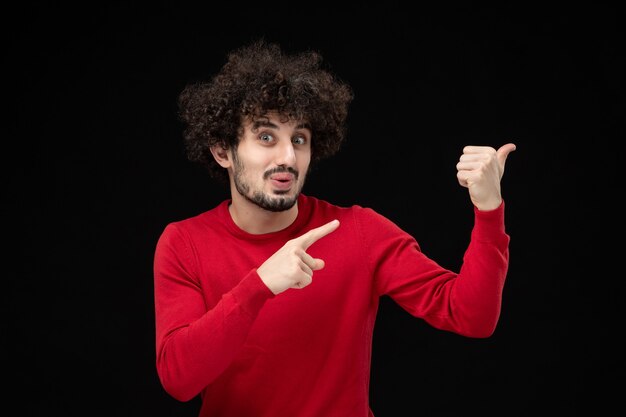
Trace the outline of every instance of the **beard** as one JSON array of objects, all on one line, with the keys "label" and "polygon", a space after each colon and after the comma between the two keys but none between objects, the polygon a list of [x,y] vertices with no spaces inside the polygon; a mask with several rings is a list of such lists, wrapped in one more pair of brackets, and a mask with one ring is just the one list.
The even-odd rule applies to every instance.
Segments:
[{"label": "beard", "polygon": [[261,190],[251,191],[250,185],[245,179],[245,168],[237,155],[237,150],[232,151],[233,159],[233,176],[235,187],[239,194],[245,198],[250,202],[265,210],[273,212],[278,212],[285,211],[293,207],[296,203],[304,183],[299,184],[297,183],[299,176],[298,171],[289,167],[278,167],[264,173],[263,178],[266,179],[272,174],[282,172],[288,172],[294,175],[297,188],[296,192],[291,196],[282,196],[279,194],[285,194],[289,191],[284,192],[280,191],[273,195],[269,195]]}]

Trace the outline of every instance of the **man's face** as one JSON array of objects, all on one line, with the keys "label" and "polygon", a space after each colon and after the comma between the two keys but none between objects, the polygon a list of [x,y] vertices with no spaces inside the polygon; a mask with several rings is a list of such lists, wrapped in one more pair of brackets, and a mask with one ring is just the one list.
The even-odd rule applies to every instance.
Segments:
[{"label": "man's face", "polygon": [[295,204],[304,184],[311,157],[311,131],[305,124],[293,121],[283,122],[277,114],[271,113],[266,117],[244,122],[244,132],[236,150],[232,150],[232,175],[237,192],[251,202],[266,210],[273,211],[283,211],[291,208]]}]

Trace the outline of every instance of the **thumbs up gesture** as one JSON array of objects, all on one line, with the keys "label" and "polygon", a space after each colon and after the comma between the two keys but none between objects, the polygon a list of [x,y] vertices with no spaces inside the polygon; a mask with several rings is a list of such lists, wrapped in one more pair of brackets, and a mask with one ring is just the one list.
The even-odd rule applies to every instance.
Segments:
[{"label": "thumbs up gesture", "polygon": [[473,204],[480,210],[493,210],[500,206],[502,201],[500,183],[504,170],[506,160],[510,152],[514,151],[517,147],[512,143],[508,143],[497,149],[485,146],[468,146],[464,147],[463,152],[456,166],[457,170],[457,178],[461,186],[468,188],[470,197]]},{"label": "thumbs up gesture", "polygon": [[325,265],[324,260],[314,258],[306,252],[309,247],[318,240],[332,232],[338,228],[339,224],[339,220],[334,220],[326,224],[311,230],[295,239],[289,241],[268,259],[257,269],[257,273],[265,284],[274,294],[278,294],[290,288],[300,289],[305,287],[311,283],[314,271],[322,269]]}]

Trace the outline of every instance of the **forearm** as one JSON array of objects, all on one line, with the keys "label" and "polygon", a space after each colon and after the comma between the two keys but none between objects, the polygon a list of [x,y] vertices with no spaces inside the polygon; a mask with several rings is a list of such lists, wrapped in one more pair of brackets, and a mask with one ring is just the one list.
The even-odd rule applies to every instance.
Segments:
[{"label": "forearm", "polygon": [[[244,343],[256,316],[267,299],[271,297],[268,289],[263,285],[255,271],[251,271],[231,292],[224,295],[214,307],[197,317],[198,306],[193,306],[194,297],[184,298],[177,296],[181,291],[172,291],[157,293],[157,297],[162,301],[156,313],[157,327],[157,370],[164,389],[174,397],[182,401],[190,400],[226,370]],[[195,314],[197,318],[189,320]]]},{"label": "forearm", "polygon": [[509,237],[504,230],[504,208],[503,204],[492,212],[484,212],[476,211],[475,223],[470,244],[465,254],[462,267],[451,292],[451,309],[462,333],[474,337],[489,337],[495,329],[499,318],[502,300],[502,294],[508,268],[509,258]]}]

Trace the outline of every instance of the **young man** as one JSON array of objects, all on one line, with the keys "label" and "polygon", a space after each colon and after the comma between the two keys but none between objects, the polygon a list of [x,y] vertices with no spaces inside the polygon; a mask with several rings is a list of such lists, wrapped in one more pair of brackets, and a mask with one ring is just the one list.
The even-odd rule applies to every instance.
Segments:
[{"label": "young man", "polygon": [[474,208],[475,223],[460,272],[448,271],[423,254],[414,238],[374,210],[359,206],[343,207],[300,193],[312,163],[337,152],[345,135],[345,121],[352,94],[350,87],[322,68],[320,56],[312,52],[287,55],[276,45],[258,41],[231,53],[225,66],[211,81],[188,86],[180,95],[180,115],[186,126],[184,137],[189,159],[204,164],[212,175],[227,179],[232,197],[200,215],[166,225],[156,247],[154,262],[157,370],[164,389],[177,400],[187,401],[201,394],[202,402],[200,416],[249,417],[365,417],[373,415],[368,403],[372,336],[380,296],[387,295],[414,316],[440,329],[475,338],[487,338],[494,332],[500,313],[502,292],[508,265],[509,238],[504,229],[504,205],[499,188],[506,158],[516,145],[508,143],[497,149],[484,146],[466,146],[457,165],[459,183],[468,189]]}]

